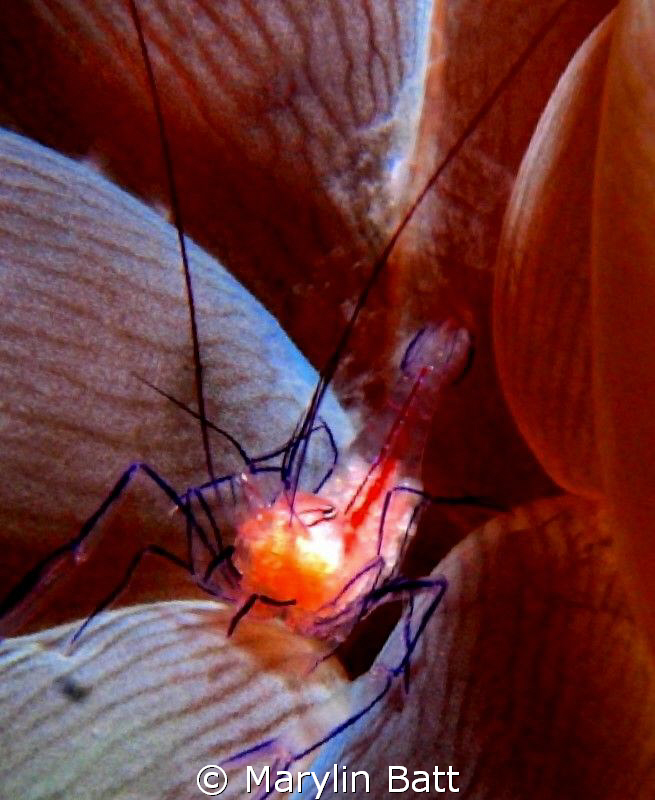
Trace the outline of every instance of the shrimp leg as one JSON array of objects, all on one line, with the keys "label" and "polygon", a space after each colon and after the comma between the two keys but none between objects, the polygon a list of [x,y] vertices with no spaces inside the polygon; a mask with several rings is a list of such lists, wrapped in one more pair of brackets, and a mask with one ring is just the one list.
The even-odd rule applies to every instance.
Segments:
[{"label": "shrimp leg", "polygon": [[10,635],[30,614],[30,609],[39,595],[57,581],[64,572],[84,561],[95,544],[92,540],[92,535],[101,520],[122,496],[124,492],[137,475],[144,474],[174,503],[175,507],[183,513],[187,521],[187,537],[189,550],[194,533],[212,558],[218,553],[206,533],[195,517],[188,503],[184,502],[170,485],[150,466],[144,462],[135,462],[124,471],[104,500],[83,525],[77,535],[45,557],[23,576],[0,603],[0,637]]}]

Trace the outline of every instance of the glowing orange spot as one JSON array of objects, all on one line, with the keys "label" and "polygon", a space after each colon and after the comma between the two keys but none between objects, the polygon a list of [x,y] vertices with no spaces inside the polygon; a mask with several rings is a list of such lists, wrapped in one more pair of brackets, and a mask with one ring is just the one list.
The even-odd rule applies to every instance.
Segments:
[{"label": "glowing orange spot", "polygon": [[343,581],[344,563],[344,538],[341,519],[332,517],[333,508],[323,499],[313,494],[297,492],[293,515],[286,497],[282,495],[271,508],[263,509],[255,515],[245,520],[239,529],[236,545],[236,563],[243,576],[243,585],[248,593],[264,594],[278,600],[296,599],[295,609],[313,612],[334,597]]}]

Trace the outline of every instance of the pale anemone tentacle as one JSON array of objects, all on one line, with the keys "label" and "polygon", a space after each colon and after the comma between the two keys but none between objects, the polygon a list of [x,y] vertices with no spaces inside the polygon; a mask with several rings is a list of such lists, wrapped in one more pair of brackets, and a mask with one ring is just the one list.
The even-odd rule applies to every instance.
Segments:
[{"label": "pale anemone tentacle", "polygon": [[[221,764],[233,750],[275,736],[281,726],[294,724],[299,741],[310,740],[347,713],[347,698],[338,691],[347,681],[334,659],[307,673],[322,652],[308,640],[294,635],[280,624],[250,623],[228,640],[225,633],[234,610],[212,603],[176,601],[133,607],[109,613],[85,635],[84,645],[67,657],[61,653],[75,628],[73,623],[0,643],[0,751],[0,784],[3,796],[33,800],[69,796],[88,800],[140,798],[198,798],[196,775],[205,764]],[[224,798],[245,797],[243,770],[230,769],[230,784]]]}]

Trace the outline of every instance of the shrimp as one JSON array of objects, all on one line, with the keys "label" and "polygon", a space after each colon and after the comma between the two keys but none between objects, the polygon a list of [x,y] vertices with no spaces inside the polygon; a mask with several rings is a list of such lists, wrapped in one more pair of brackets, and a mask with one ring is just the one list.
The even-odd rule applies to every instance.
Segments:
[{"label": "shrimp", "polygon": [[[84,559],[88,539],[101,519],[120,498],[133,477],[142,471],[164,492],[186,519],[189,553],[200,545],[201,552],[190,556],[187,562],[160,546],[150,545],[137,553],[124,576],[75,633],[70,644],[75,643],[95,617],[119,598],[145,555],[157,556],[188,572],[202,590],[219,599],[240,606],[227,630],[230,635],[240,620],[255,607],[265,617],[277,612],[293,630],[335,643],[344,639],[354,625],[383,598],[393,599],[392,593],[378,591],[394,577],[418,517],[416,504],[426,502],[481,504],[478,497],[434,498],[421,490],[417,472],[433,406],[441,388],[466,369],[470,348],[469,334],[449,321],[437,329],[422,330],[412,340],[401,358],[400,377],[385,420],[363,429],[336,470],[333,463],[315,491],[292,490],[288,476],[294,462],[271,467],[269,460],[279,452],[248,460],[246,471],[213,479],[180,495],[146,463],[131,464],[76,537],[53,553],[23,577],[0,605],[2,624],[6,626],[67,567],[70,559]],[[235,530],[234,544],[225,545],[207,496],[225,486],[229,489],[219,511]],[[319,430],[330,430],[319,424],[304,438],[294,437],[282,451],[286,458]],[[212,543],[191,506],[196,499],[216,537]]]},{"label": "shrimp", "polygon": [[[418,467],[431,413],[441,386],[454,378],[467,362],[470,344],[467,332],[445,322],[439,329],[425,329],[413,338],[401,361],[401,375],[388,414],[396,414],[381,426],[385,436],[381,444],[375,441],[378,430],[365,428],[344,456],[342,466],[334,472],[318,493],[281,491],[273,503],[249,513],[237,527],[234,563],[241,575],[240,587],[248,598],[262,596],[294,599],[292,605],[279,607],[287,623],[297,632],[338,640],[361,612],[361,603],[380,582],[385,583],[396,572],[416,520],[416,502],[425,498],[416,475],[411,475],[411,465]],[[474,504],[475,497],[457,499]]]}]

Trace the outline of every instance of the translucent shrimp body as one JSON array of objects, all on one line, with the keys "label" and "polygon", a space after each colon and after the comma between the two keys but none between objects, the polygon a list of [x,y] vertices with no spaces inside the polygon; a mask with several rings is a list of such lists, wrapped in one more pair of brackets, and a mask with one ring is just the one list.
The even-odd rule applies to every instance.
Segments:
[{"label": "translucent shrimp body", "polygon": [[258,605],[258,614],[280,614],[294,630],[324,638],[340,638],[366,602],[366,596],[395,572],[417,517],[417,506],[425,497],[417,477],[430,421],[440,389],[461,373],[471,349],[468,333],[448,322],[439,327],[422,330],[404,351],[400,364],[401,375],[381,425],[379,421],[362,431],[321,493],[283,491],[269,507],[259,508],[244,518],[237,527],[234,563],[241,574],[240,589],[246,596],[258,595],[288,603],[283,607]]}]

